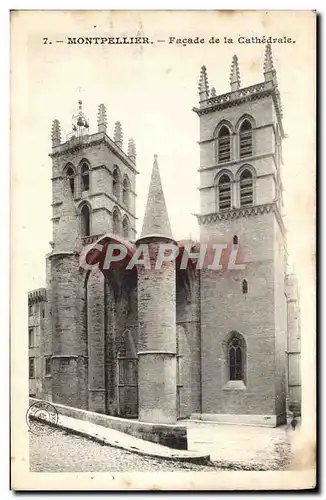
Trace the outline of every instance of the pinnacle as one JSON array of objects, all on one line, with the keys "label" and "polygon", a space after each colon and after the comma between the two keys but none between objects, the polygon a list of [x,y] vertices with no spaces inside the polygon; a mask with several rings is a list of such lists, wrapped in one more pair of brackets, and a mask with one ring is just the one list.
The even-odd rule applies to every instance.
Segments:
[{"label": "pinnacle", "polygon": [[201,93],[206,92],[208,98],[209,91],[208,78],[207,73],[207,69],[205,65],[204,64],[201,68],[199,83],[198,89],[200,94]]},{"label": "pinnacle", "polygon": [[231,91],[237,90],[240,88],[241,84],[240,77],[240,73],[238,59],[236,55],[234,55],[232,59],[231,69],[230,73],[230,77]]},{"label": "pinnacle", "polygon": [[167,210],[163,190],[159,171],[157,155],[154,155],[154,160],[151,178],[143,224],[141,235],[141,238],[152,236],[159,236],[172,239],[172,233]]},{"label": "pinnacle", "polygon": [[274,69],[272,54],[271,45],[269,44],[266,45],[264,61],[264,65],[263,69],[264,73],[272,72]]},{"label": "pinnacle", "polygon": [[118,144],[120,148],[122,148],[123,138],[122,126],[120,121],[118,121],[115,123],[114,134],[114,142]]}]

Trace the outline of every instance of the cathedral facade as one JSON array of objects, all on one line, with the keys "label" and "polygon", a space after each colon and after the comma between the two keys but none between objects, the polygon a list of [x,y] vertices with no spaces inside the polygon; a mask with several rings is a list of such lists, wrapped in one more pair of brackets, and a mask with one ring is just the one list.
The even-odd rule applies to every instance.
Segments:
[{"label": "cathedral facade", "polygon": [[[200,121],[200,213],[196,216],[200,227],[200,242],[212,241],[238,251],[242,261],[235,269],[198,267],[192,259],[184,270],[178,260],[166,262],[160,269],[147,269],[140,264],[130,270],[123,266],[106,269],[100,266],[90,269],[81,264],[81,255],[86,255],[99,244],[126,242],[133,253],[142,244],[148,245],[151,256],[157,256],[161,244],[176,243],[171,230],[156,156],[154,162],[141,236],[136,235],[136,146],[131,138],[124,153],[121,123],[116,122],[113,139],[108,136],[105,105],[99,105],[97,133],[91,134],[81,106],[74,120],[73,133],[63,142],[58,119],[52,123],[52,181],[53,233],[52,252],[46,257],[47,288],[29,293],[30,316],[29,321],[30,395],[57,403],[120,417],[137,418],[145,422],[172,423],[185,418],[275,426],[285,422],[287,410],[300,411],[300,334],[297,290],[294,276],[287,273],[286,233],[283,221],[282,176],[282,140],[284,136],[281,101],[270,46],[266,46],[262,82],[242,89],[237,56],[232,59],[229,94],[217,95],[214,88],[209,88],[206,66],[201,67],[199,86],[199,105],[193,109]],[[192,243],[193,256],[200,251],[198,244]]]}]

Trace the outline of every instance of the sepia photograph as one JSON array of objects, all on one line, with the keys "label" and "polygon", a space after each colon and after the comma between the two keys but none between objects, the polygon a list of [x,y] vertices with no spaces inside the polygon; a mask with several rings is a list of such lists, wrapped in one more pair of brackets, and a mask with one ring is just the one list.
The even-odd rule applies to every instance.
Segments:
[{"label": "sepia photograph", "polygon": [[26,11],[11,11],[11,490],[308,490],[316,486],[316,293],[315,289],[316,77],[316,13],[312,11]]}]

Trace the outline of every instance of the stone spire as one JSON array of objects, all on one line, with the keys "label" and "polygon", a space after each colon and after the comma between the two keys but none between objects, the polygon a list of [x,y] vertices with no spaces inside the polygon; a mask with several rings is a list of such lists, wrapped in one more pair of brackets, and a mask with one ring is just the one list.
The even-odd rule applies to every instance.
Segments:
[{"label": "stone spire", "polygon": [[231,69],[230,74],[230,80],[231,92],[235,91],[240,89],[241,84],[240,77],[240,73],[238,59],[236,55],[234,55],[232,59]]},{"label": "stone spire", "polygon": [[209,96],[209,87],[208,83],[207,70],[205,65],[204,64],[201,68],[199,83],[198,87],[199,93],[199,102],[206,100]]},{"label": "stone spire", "polygon": [[267,43],[265,51],[264,64],[263,68],[264,76],[265,81],[273,81],[276,76],[276,72],[274,68],[272,55],[271,46],[272,45],[268,44]]},{"label": "stone spire", "polygon": [[80,234],[79,230],[78,217],[74,203],[70,186],[69,179],[64,177],[62,187],[62,200],[61,211],[57,234],[59,239],[55,242],[54,251],[55,253],[66,252],[77,252],[80,247]]},{"label": "stone spire", "polygon": [[98,107],[98,132],[102,132],[106,133],[107,127],[107,121],[106,108],[104,104],[100,104]]},{"label": "stone spire", "polygon": [[167,210],[162,186],[157,159],[157,155],[154,155],[154,160],[150,184],[146,208],[142,227],[141,238],[144,238],[150,236],[158,236],[172,239],[172,233]]},{"label": "stone spire", "polygon": [[60,124],[59,120],[55,119],[52,124],[52,130],[51,134],[52,140],[52,148],[61,144],[61,135]]},{"label": "stone spire", "polygon": [[118,121],[115,123],[114,134],[114,141],[122,150],[123,140],[122,126],[120,122],[120,121]]},{"label": "stone spire", "polygon": [[136,147],[135,142],[133,138],[130,138],[128,144],[128,155],[131,160],[135,163],[136,161]]}]

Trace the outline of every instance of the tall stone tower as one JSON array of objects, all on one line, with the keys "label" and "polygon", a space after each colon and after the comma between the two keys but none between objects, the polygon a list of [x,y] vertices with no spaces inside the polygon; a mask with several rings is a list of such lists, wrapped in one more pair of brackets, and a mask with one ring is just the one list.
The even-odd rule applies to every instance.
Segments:
[{"label": "tall stone tower", "polygon": [[281,141],[284,136],[280,96],[270,46],[266,47],[262,81],[246,88],[241,87],[238,57],[233,57],[230,76],[230,93],[216,95],[215,88],[209,89],[206,66],[202,66],[199,84],[199,107],[194,109],[200,119],[200,213],[198,217],[202,242],[208,238],[241,252],[242,262],[236,269],[201,270],[202,391],[202,413],[223,421],[239,421],[275,425],[285,419],[286,381],[286,318],[285,273],[286,255],[285,232],[282,218]]},{"label": "tall stone tower", "polygon": [[138,315],[139,329],[138,352],[138,384],[139,406],[139,419],[144,422],[161,423],[175,423],[177,418],[176,409],[176,319],[175,260],[165,262],[156,268],[161,245],[174,243],[164,197],[158,166],[157,157],[155,156],[141,236],[137,241],[137,246],[140,252],[141,245],[145,245],[148,250],[150,268],[146,265],[138,265]]},{"label": "tall stone tower", "polygon": [[52,252],[48,257],[48,296],[52,343],[52,401],[82,408],[93,407],[89,402],[89,393],[93,387],[93,376],[88,369],[88,358],[93,355],[92,345],[89,346],[88,338],[92,338],[96,324],[92,315],[97,314],[90,297],[96,297],[97,305],[105,303],[106,287],[103,276],[93,276],[88,284],[85,279],[85,271],[79,267],[79,254],[82,248],[104,234],[110,232],[130,240],[135,240],[135,203],[136,153],[134,140],[129,140],[128,155],[122,149],[123,143],[122,128],[119,121],[115,125],[113,140],[107,134],[106,109],[102,103],[98,109],[98,132],[90,134],[89,123],[82,110],[82,103],[80,100],[77,114],[73,116],[72,133],[62,142],[59,120],[54,120],[52,131],[52,151],[50,155],[52,159],[53,213],[53,233]]}]

